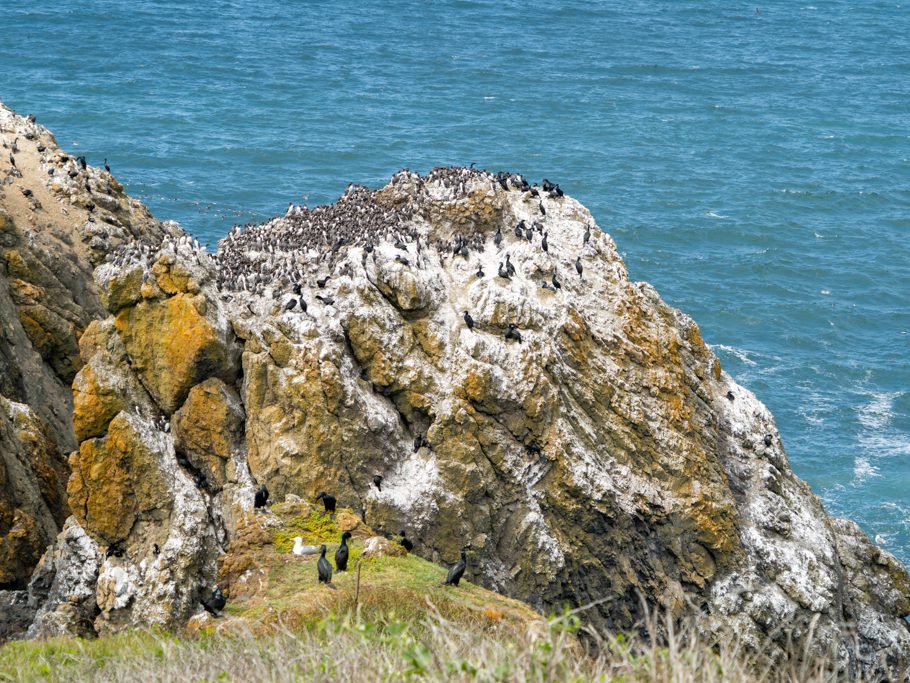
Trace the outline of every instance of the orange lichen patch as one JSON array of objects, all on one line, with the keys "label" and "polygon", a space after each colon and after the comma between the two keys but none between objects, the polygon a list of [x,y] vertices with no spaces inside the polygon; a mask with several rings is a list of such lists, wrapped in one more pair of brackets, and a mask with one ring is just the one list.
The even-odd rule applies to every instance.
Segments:
[{"label": "orange lichen patch", "polygon": [[80,441],[90,438],[101,436],[106,432],[108,424],[118,413],[127,408],[121,397],[112,388],[103,386],[98,381],[92,365],[85,365],[77,374],[73,383],[73,424],[76,438]]},{"label": "orange lichen patch", "polygon": [[178,294],[164,301],[143,301],[120,312],[115,320],[116,329],[132,359],[132,366],[138,373],[158,404],[167,412],[173,412],[180,406],[192,386],[211,375],[228,372],[230,365],[230,355],[226,344],[206,317],[206,303],[204,297],[186,294]]},{"label": "orange lichen patch", "polygon": [[[71,455],[70,464],[72,471],[67,490],[73,514],[87,532],[109,544],[125,539],[136,521],[146,512],[154,512],[159,518],[162,512],[169,515],[170,500],[167,484],[159,468],[154,454],[137,429],[122,412],[109,423],[107,436],[83,441],[79,450]],[[166,532],[168,524],[159,524],[162,531]]]}]

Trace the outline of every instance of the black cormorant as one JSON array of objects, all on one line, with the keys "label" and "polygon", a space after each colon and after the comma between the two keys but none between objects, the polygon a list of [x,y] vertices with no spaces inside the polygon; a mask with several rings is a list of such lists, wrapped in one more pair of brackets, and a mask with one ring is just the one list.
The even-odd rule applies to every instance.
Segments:
[{"label": "black cormorant", "polygon": [[320,583],[330,584],[332,576],[332,570],[331,566],[325,557],[326,553],[326,545],[321,545],[320,550],[320,557],[317,562],[318,579]]},{"label": "black cormorant", "polygon": [[549,233],[545,232],[542,239],[541,246],[544,252],[548,252],[548,243],[547,238],[548,234]]},{"label": "black cormorant", "polygon": [[336,508],[336,498],[330,494],[323,491],[319,492],[315,499],[317,501],[322,499],[324,506],[325,512],[334,512]]},{"label": "black cormorant", "polygon": [[575,268],[579,275],[579,276],[583,276],[583,266],[580,259],[580,255],[576,260],[575,264]]},{"label": "black cormorant", "polygon": [[466,550],[461,550],[461,560],[453,566],[449,571],[446,579],[443,585],[452,585],[457,587],[466,569]]},{"label": "black cormorant", "polygon": [[474,324],[474,320],[467,311],[465,311],[463,317],[466,324],[469,330],[473,330]]},{"label": "black cormorant", "polygon": [[216,586],[213,591],[211,597],[201,600],[201,603],[205,610],[207,611],[215,617],[221,617],[220,611],[226,606],[226,600],[220,587]]},{"label": "black cormorant", "polygon": [[381,490],[381,486],[383,479],[384,479],[382,475],[374,475],[373,479],[373,483],[380,492]]},{"label": "black cormorant", "polygon": [[255,493],[254,502],[254,509],[265,508],[267,504],[269,496],[269,492],[265,484],[262,484],[259,490]]},{"label": "black cormorant", "polygon": [[335,553],[335,565],[338,572],[346,571],[349,554],[349,549],[347,545],[347,539],[352,537],[351,532],[345,531],[341,537],[341,543]]},{"label": "black cormorant", "polygon": [[769,433],[764,436],[764,444],[767,446],[771,446],[773,441],[772,437]]},{"label": "black cormorant", "polygon": [[510,323],[507,328],[505,335],[505,339],[513,339],[521,343],[522,339],[521,335],[514,324]]},{"label": "black cormorant", "polygon": [[326,276],[326,277],[319,279],[317,279],[317,286],[320,288],[324,288],[327,282],[330,278],[332,276]]},{"label": "black cormorant", "polygon": [[412,551],[414,546],[412,541],[406,537],[406,531],[401,529],[399,542],[402,547],[408,552]]}]

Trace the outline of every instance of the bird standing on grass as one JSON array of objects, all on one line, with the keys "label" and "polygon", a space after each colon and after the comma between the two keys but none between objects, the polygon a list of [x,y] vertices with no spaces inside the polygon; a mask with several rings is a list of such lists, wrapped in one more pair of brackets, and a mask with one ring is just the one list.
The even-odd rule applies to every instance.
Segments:
[{"label": "bird standing on grass", "polygon": [[330,513],[335,512],[336,506],[336,498],[333,496],[323,491],[318,493],[315,500],[319,502],[320,498],[323,502],[325,511]]},{"label": "bird standing on grass", "polygon": [[335,553],[335,565],[338,572],[346,571],[349,554],[349,548],[347,544],[347,539],[353,535],[348,531],[345,531],[341,537],[341,543]]},{"label": "bird standing on grass", "polygon": [[460,561],[451,568],[443,585],[447,585],[458,586],[466,568],[466,551],[462,549]]},{"label": "bird standing on grass", "polygon": [[332,576],[332,570],[331,566],[325,557],[326,553],[326,546],[321,544],[320,551],[320,557],[317,563],[318,579],[320,583],[330,584]]}]

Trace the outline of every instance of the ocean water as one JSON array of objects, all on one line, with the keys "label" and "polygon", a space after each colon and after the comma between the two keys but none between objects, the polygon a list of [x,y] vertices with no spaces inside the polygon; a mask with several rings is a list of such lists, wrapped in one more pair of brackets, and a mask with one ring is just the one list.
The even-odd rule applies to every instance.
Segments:
[{"label": "ocean water", "polygon": [[793,465],[834,514],[850,517],[907,563],[910,557],[910,4],[877,0],[750,3],[725,0],[520,2],[459,0],[376,2],[174,0],[47,2],[4,0],[0,14],[0,99],[22,113],[35,112],[65,146],[99,165],[105,157],[129,192],[212,245],[232,226],[283,212],[289,202],[332,202],[350,181],[377,186],[402,167],[423,171],[441,164],[470,164],[553,179],[592,210],[600,226],[615,237],[634,277],[652,282],[669,302],[692,314],[730,372],[773,409]]}]

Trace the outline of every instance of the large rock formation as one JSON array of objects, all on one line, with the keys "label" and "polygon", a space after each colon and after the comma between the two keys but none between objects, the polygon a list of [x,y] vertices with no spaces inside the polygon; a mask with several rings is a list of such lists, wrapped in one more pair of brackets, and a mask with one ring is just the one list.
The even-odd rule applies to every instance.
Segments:
[{"label": "large rock formation", "polygon": [[[73,322],[73,336],[84,329],[76,356],[69,341],[31,347],[57,349],[33,368],[73,382],[73,431],[54,443],[70,455],[69,506],[73,515],[28,587],[28,604],[39,610],[30,633],[109,632],[134,623],[177,626],[197,608],[197,599],[215,580],[217,557],[252,504],[253,481],[267,483],[275,498],[329,491],[387,533],[406,528],[421,556],[452,563],[465,545],[471,550],[468,578],[544,609],[601,601],[588,613],[602,625],[631,628],[640,617],[641,598],[676,615],[695,614],[708,631],[736,630],[772,660],[789,651],[832,652],[845,670],[882,673],[910,655],[910,635],[901,618],[910,612],[910,583],[905,569],[849,522],[829,518],[818,500],[790,468],[772,417],[759,401],[725,374],[692,319],[666,305],[648,284],[631,282],[614,243],[582,205],[556,192],[528,192],[520,178],[464,169],[440,169],[424,177],[402,172],[378,192],[353,187],[335,204],[231,232],[212,257],[171,226],[121,235],[108,246],[89,241],[95,291],[107,312],[102,320]],[[41,180],[43,193],[66,192],[66,182],[55,190],[55,175]],[[62,520],[47,501],[50,518],[42,539]],[[113,186],[113,179],[90,168],[84,172]],[[376,473],[384,477],[381,491],[371,484]],[[21,593],[6,600],[21,606]]]},{"label": "large rock formation", "polygon": [[[73,427],[73,395],[70,387],[82,365],[78,341],[92,321],[107,314],[93,282],[93,269],[109,250],[138,238],[159,239],[174,228],[156,222],[141,204],[123,195],[122,188],[110,174],[79,163],[76,158],[60,151],[51,133],[31,119],[20,117],[0,104],[0,366],[0,588],[18,589],[22,592],[46,548],[53,543],[69,512],[65,491],[70,472],[66,457],[84,437]],[[12,600],[0,625],[0,640],[35,609],[22,600]],[[19,617],[7,619],[14,611]]]}]

